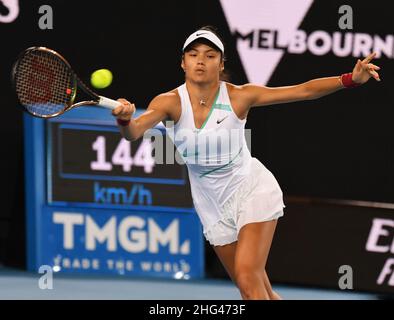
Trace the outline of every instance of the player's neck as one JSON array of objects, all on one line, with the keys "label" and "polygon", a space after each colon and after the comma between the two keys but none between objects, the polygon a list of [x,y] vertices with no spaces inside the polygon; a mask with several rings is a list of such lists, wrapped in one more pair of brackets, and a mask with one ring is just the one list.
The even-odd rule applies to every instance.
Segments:
[{"label": "player's neck", "polygon": [[218,91],[220,86],[220,82],[206,83],[203,84],[190,82],[186,81],[186,85],[191,101],[193,105],[198,105],[209,108],[213,103]]}]

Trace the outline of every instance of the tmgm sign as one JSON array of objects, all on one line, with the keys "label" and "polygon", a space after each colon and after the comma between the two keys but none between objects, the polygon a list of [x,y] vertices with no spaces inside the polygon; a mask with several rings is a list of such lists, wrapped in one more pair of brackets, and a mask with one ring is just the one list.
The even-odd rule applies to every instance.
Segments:
[{"label": "tmgm sign", "polygon": [[42,225],[43,229],[40,233],[41,238],[41,259],[37,260],[39,264],[47,264],[53,266],[55,271],[86,273],[111,273],[125,275],[155,276],[187,279],[203,277],[204,273],[204,254],[203,250],[204,242],[199,221],[196,213],[150,212],[146,211],[142,213],[130,211],[94,209],[73,210],[62,208],[47,207],[45,211]]}]

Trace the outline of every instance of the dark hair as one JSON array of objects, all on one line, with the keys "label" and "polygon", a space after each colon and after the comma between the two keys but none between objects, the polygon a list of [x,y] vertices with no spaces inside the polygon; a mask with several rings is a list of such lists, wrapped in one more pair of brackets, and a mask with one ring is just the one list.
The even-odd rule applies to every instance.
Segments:
[{"label": "dark hair", "polygon": [[[226,62],[226,57],[218,47],[210,41],[204,38],[198,38],[192,42],[184,49],[183,53],[191,50],[193,45],[197,43],[199,43],[207,45],[211,47],[212,47],[219,52],[220,52],[222,60]],[[223,44],[223,45],[225,49],[225,44],[223,40],[219,34],[217,28],[211,25],[206,25],[201,27],[194,31],[204,30],[209,31],[215,34],[220,40]],[[224,70],[220,72],[220,79],[224,81],[229,81],[230,77],[229,73],[225,70]]]}]

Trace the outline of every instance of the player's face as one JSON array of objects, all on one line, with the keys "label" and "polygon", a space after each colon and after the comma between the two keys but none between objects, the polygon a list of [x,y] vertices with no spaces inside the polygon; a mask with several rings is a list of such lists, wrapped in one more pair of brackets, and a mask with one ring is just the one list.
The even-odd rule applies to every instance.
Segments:
[{"label": "player's face", "polygon": [[203,44],[195,44],[190,51],[185,52],[184,56],[182,60],[182,67],[185,72],[186,78],[195,82],[204,83],[215,81],[219,81],[220,72],[223,68],[223,63],[222,58],[220,52],[207,45]]}]

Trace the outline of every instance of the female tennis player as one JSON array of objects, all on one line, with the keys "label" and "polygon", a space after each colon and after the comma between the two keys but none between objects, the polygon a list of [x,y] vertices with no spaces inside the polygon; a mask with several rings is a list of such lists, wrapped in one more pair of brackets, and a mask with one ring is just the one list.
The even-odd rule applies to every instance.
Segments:
[{"label": "female tennis player", "polygon": [[[144,132],[165,119],[173,119],[174,142],[188,168],[193,202],[203,226],[204,235],[211,245],[233,281],[237,286],[243,299],[281,299],[280,295],[273,291],[265,269],[266,263],[278,218],[283,215],[284,202],[281,188],[272,173],[258,160],[251,155],[246,144],[244,129],[248,113],[251,108],[298,101],[316,99],[344,88],[351,88],[365,83],[372,77],[379,81],[378,66],[370,63],[376,54],[371,54],[363,60],[358,60],[352,72],[338,76],[320,78],[296,85],[272,88],[254,84],[236,85],[219,80],[224,67],[224,45],[214,29],[210,27],[203,27],[189,36],[184,43],[181,66],[185,73],[185,83],[170,91],[156,96],[150,103],[146,111],[136,118],[132,118],[136,106],[124,99],[118,99],[122,104],[113,111],[122,135],[128,140],[133,141],[143,136]],[[209,153],[205,152],[207,145],[219,133],[226,146]],[[177,136],[188,137],[177,140]],[[222,134],[230,131],[236,134]]]}]

